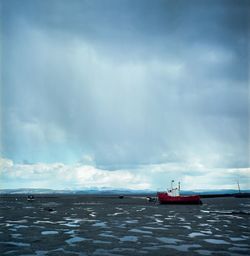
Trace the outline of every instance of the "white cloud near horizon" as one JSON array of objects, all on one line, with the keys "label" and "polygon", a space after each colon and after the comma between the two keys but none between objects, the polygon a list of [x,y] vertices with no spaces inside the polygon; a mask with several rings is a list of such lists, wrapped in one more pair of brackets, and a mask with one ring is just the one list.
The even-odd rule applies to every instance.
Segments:
[{"label": "white cloud near horizon", "polygon": [[61,163],[54,163],[48,164],[44,163],[28,164],[16,164],[11,160],[2,158],[0,161],[0,167],[1,189],[34,188],[61,189],[79,190],[92,189],[102,189],[106,188],[113,189],[154,190],[164,190],[169,188],[171,180],[181,181],[181,186],[183,190],[206,190],[229,189],[237,189],[237,181],[239,181],[242,189],[250,189],[250,168],[221,169],[207,169],[199,165],[188,165],[182,166],[175,164],[164,164],[140,166],[136,169],[114,170],[112,171],[99,169],[93,165],[88,165],[80,163],[72,165],[68,165]]}]

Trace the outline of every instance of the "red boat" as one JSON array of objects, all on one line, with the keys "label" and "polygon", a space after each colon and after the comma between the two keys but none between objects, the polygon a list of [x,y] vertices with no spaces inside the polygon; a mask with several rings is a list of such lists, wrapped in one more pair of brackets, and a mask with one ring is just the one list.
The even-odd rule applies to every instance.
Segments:
[{"label": "red boat", "polygon": [[180,181],[178,188],[173,188],[173,182],[175,181],[172,181],[171,184],[171,189],[166,192],[158,192],[157,194],[158,200],[160,204],[202,204],[202,202],[199,195],[180,195]]}]

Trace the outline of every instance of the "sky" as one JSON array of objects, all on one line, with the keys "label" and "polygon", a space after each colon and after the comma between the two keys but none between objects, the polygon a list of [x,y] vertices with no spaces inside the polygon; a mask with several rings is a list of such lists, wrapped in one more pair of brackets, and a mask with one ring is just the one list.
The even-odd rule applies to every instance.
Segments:
[{"label": "sky", "polygon": [[0,0],[1,50],[1,179],[0,188],[44,188],[65,189],[114,188],[162,190],[169,187],[171,180],[180,181],[185,190],[236,189],[238,180],[242,189],[250,189],[249,88],[249,18],[250,2],[246,0],[189,0],[72,0]]}]

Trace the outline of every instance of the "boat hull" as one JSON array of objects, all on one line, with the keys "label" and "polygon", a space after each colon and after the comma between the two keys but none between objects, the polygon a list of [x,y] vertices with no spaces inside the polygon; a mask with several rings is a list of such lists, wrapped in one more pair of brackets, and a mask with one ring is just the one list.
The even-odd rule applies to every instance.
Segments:
[{"label": "boat hull", "polygon": [[168,193],[162,192],[158,192],[157,194],[158,200],[160,204],[202,204],[202,202],[199,195],[181,196],[169,196]]}]

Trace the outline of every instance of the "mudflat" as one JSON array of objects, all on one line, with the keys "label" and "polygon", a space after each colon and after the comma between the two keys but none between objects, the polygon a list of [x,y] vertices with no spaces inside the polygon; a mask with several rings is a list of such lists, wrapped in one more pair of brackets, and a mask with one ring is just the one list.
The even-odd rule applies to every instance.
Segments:
[{"label": "mudflat", "polygon": [[250,255],[250,230],[249,226],[250,220],[250,199],[238,198],[210,198],[202,199],[204,205],[160,205],[154,202],[147,202],[146,197],[141,196],[126,196],[122,198],[115,196],[84,196],[80,195],[36,196],[34,200],[28,201],[26,196],[22,195],[14,196],[2,196],[0,203],[0,238],[0,255],[119,255],[237,255]]}]

